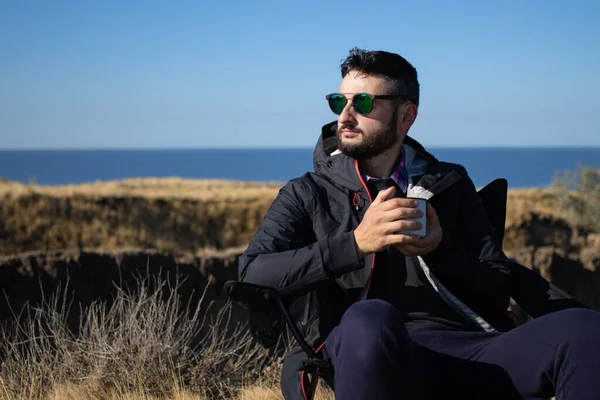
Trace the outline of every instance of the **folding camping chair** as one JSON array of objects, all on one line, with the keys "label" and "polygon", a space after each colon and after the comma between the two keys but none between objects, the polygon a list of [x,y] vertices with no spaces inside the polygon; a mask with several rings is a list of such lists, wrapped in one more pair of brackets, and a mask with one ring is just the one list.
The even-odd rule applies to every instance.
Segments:
[{"label": "folding camping chair", "polygon": [[[275,289],[259,285],[228,280],[225,284],[225,291],[232,300],[237,302],[255,314],[254,325],[257,321],[256,316],[264,321],[268,320],[267,324],[274,322],[271,327],[275,332],[280,330],[281,320],[288,326],[294,338],[302,349],[308,356],[307,360],[304,364],[308,382],[303,393],[306,400],[312,400],[320,377],[333,389],[333,367],[316,354],[314,349],[304,340],[299,327],[295,323],[289,308],[287,299],[283,299]],[[511,272],[513,277],[511,296],[521,309],[533,318],[556,311],[569,308],[586,308],[586,307],[527,267],[514,263]],[[506,179],[499,178],[491,182],[485,187],[478,191],[480,198],[498,238],[501,244],[504,239],[508,185]],[[508,330],[514,328],[517,324],[507,319],[507,323],[499,330]],[[273,342],[273,338],[258,338],[260,342],[268,347]]]}]

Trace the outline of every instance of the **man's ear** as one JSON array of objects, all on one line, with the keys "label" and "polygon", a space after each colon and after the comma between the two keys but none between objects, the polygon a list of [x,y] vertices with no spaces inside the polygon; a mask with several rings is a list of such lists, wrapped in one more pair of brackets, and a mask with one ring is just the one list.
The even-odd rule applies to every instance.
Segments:
[{"label": "man's ear", "polygon": [[403,113],[400,113],[401,119],[401,121],[399,121],[402,125],[406,125],[409,127],[413,124],[417,117],[418,113],[418,108],[415,104],[411,103],[409,103],[409,104],[404,107],[406,107]]}]

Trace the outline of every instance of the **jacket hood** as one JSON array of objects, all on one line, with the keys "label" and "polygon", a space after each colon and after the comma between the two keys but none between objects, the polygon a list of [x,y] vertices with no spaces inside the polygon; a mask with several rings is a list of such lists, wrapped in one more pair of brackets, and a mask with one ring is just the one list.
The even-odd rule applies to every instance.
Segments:
[{"label": "jacket hood", "polygon": [[[353,191],[359,191],[362,187],[362,183],[358,175],[355,164],[355,159],[344,154],[339,151],[336,133],[337,129],[337,120],[326,124],[322,127],[321,134],[316,144],[313,154],[313,165],[316,173],[326,177],[333,182]],[[415,151],[410,155],[411,159],[418,158],[426,160],[429,167],[440,162],[433,155],[426,151],[422,145],[411,137],[407,135],[404,140],[403,145],[410,147]]]},{"label": "jacket hood", "polygon": [[314,150],[313,155],[313,165],[316,173],[326,177],[331,181],[353,191],[357,191],[363,187],[356,171],[354,158],[348,156],[338,151],[338,146],[336,134],[337,126],[337,120],[323,126],[321,133]]}]

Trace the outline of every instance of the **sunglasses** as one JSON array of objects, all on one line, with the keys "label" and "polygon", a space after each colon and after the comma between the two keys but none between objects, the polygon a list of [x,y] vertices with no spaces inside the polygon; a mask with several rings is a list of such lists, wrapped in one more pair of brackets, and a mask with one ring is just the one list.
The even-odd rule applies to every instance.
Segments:
[{"label": "sunglasses", "polygon": [[[354,109],[358,114],[365,115],[369,114],[373,108],[373,103],[375,99],[393,99],[399,97],[406,97],[402,95],[375,95],[364,93],[358,93],[352,96],[352,105]],[[327,94],[326,99],[332,112],[337,115],[340,115],[345,108],[349,100],[342,94],[338,93]]]}]

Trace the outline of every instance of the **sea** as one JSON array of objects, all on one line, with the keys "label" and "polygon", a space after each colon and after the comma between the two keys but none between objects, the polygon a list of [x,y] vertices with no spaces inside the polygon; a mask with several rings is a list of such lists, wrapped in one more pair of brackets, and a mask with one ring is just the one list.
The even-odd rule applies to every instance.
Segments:
[{"label": "sea", "polygon": [[[0,177],[10,181],[43,185],[64,185],[147,177],[177,177],[193,179],[212,179],[254,182],[284,183],[313,169],[312,148],[292,148],[288,149],[180,149],[158,150],[0,150]],[[600,147],[577,148],[440,148],[430,147],[429,151],[441,160],[462,164],[466,168],[478,188],[499,177],[506,178],[510,188],[540,188],[549,186],[555,177],[565,171],[578,169],[581,165],[600,167]]]}]

